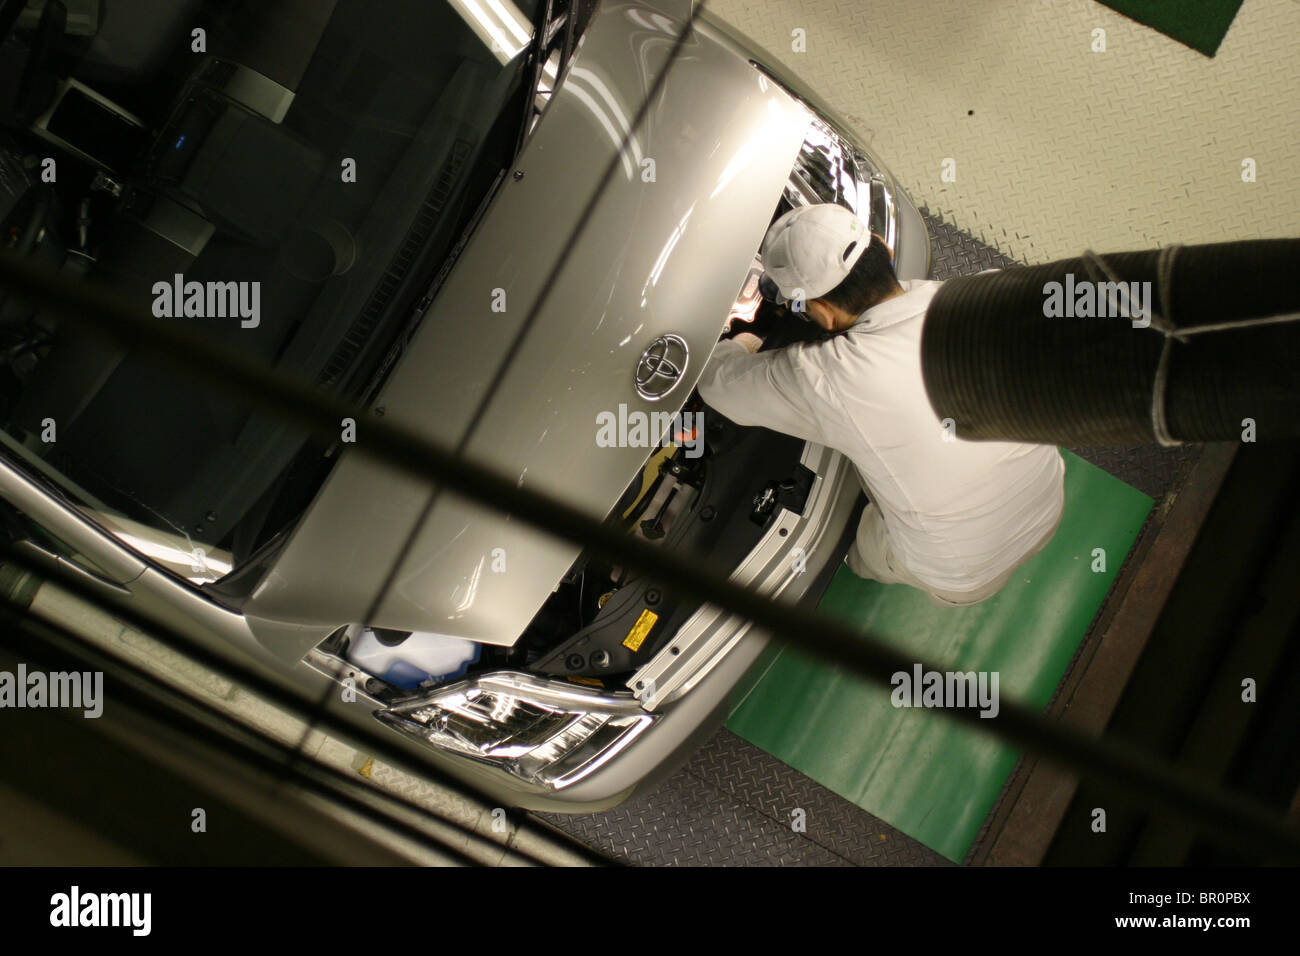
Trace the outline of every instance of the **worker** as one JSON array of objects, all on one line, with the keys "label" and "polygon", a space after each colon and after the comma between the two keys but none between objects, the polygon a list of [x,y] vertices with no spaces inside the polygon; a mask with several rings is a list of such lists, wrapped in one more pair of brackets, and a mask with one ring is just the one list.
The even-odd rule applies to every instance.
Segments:
[{"label": "worker", "polygon": [[1004,588],[1018,567],[1046,546],[1061,521],[1064,503],[1064,461],[1054,445],[962,441],[931,407],[922,379],[920,342],[927,306],[943,283],[929,280],[897,281],[887,245],[848,209],[835,204],[801,206],[780,217],[770,228],[762,245],[763,283],[778,302],[820,326],[828,335],[822,340],[760,351],[764,338],[746,329],[719,343],[697,387],[708,405],[738,424],[765,427],[836,449],[854,464],[868,499],[845,563],[859,577],[918,588],[939,606],[958,607],[980,603]]}]

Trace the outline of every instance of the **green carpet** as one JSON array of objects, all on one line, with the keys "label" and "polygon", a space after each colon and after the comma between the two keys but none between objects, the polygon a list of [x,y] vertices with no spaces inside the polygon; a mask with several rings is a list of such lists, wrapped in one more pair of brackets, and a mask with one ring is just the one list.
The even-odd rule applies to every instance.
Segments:
[{"label": "green carpet", "polygon": [[[889,688],[873,685],[790,649],[774,649],[736,696],[740,702],[727,723],[731,730],[816,781],[954,861],[963,859],[1016,761],[1017,751],[988,734],[958,726],[932,710],[893,707]],[[998,671],[1000,696],[1046,707],[1152,506],[1151,498],[1066,451],[1066,507],[1062,524],[1045,550],[1025,564],[1004,590],[979,606],[957,609],[935,607],[916,589],[862,580],[841,567],[821,603],[822,610],[845,619],[893,646],[916,653],[946,671]],[[1093,572],[1095,548],[1106,549],[1105,572]]]},{"label": "green carpet", "polygon": [[1152,28],[1210,57],[1214,56],[1244,0],[1098,0],[1103,4],[1136,21]]}]

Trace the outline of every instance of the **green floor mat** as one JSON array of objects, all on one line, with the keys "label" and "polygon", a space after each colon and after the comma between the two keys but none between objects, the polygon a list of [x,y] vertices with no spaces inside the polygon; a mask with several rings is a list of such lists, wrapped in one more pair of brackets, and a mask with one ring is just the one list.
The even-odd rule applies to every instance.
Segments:
[{"label": "green floor mat", "polygon": [[[727,724],[734,732],[838,794],[956,862],[965,856],[1017,759],[1017,751],[988,734],[959,726],[931,710],[893,707],[889,688],[875,686],[786,647],[774,655],[765,673],[753,683]],[[822,610],[847,620],[880,639],[948,670],[999,672],[999,695],[1046,707],[1152,506],[1152,499],[1066,451],[1066,507],[1062,524],[1045,550],[1024,565],[1004,590],[979,606],[957,609],[935,607],[913,588],[864,581],[841,567],[821,603]],[[1104,549],[1104,572],[1101,567],[1094,549]]]},{"label": "green floor mat", "polygon": [[1244,0],[1098,0],[1103,4],[1140,23],[1156,30],[1208,56],[1213,58]]}]

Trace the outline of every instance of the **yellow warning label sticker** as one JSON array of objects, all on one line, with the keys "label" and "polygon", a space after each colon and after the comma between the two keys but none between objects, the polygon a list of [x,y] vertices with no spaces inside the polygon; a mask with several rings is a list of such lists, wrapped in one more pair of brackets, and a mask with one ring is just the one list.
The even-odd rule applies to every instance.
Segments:
[{"label": "yellow warning label sticker", "polygon": [[629,632],[621,644],[635,653],[640,647],[658,619],[658,614],[648,609],[644,609],[641,613]]},{"label": "yellow warning label sticker", "polygon": [[595,678],[571,676],[566,679],[574,683],[602,688],[605,686],[602,680]]}]

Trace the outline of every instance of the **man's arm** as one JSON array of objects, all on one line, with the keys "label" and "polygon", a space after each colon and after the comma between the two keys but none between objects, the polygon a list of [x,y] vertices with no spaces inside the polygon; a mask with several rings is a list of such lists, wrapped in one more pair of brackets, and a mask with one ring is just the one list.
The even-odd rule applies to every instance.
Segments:
[{"label": "man's arm", "polygon": [[718,344],[698,384],[698,390],[708,405],[738,424],[764,427],[800,438],[825,444],[823,425],[826,415],[835,413],[834,407],[821,407],[827,403],[815,402],[820,372],[804,361],[803,348],[792,346],[759,353],[750,350],[761,346],[761,340],[748,332]]}]

